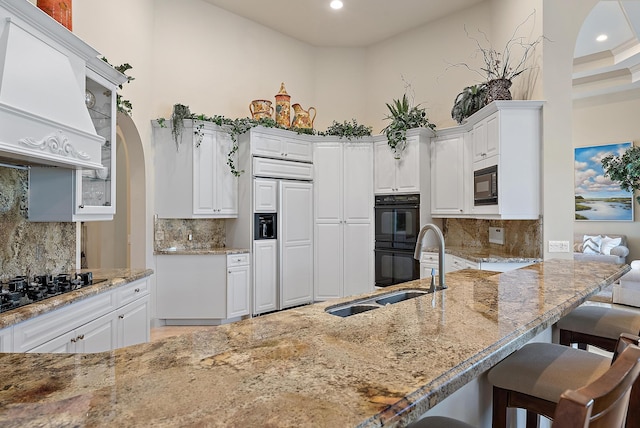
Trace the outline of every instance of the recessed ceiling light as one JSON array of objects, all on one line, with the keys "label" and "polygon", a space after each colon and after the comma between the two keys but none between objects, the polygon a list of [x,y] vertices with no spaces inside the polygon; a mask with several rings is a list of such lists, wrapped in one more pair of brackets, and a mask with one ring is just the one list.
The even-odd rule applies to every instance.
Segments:
[{"label": "recessed ceiling light", "polygon": [[598,36],[597,37],[596,39],[598,42],[602,42],[608,39],[608,36],[606,34],[602,34]]},{"label": "recessed ceiling light", "polygon": [[330,2],[330,7],[336,10],[341,9],[343,6],[343,2],[339,0],[334,0]]}]

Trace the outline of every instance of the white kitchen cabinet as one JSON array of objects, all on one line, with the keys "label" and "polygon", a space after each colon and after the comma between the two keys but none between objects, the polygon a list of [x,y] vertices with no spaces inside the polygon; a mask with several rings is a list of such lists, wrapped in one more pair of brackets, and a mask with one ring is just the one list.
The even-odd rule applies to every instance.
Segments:
[{"label": "white kitchen cabinet", "polygon": [[254,280],[253,303],[253,314],[259,314],[277,310],[278,304],[277,296],[278,282],[277,268],[278,264],[278,241],[274,239],[254,240],[253,249]]},{"label": "white kitchen cabinet", "polygon": [[[215,324],[229,318],[231,313],[235,318],[241,311],[243,316],[249,314],[249,283],[248,279],[249,265],[249,254],[236,254],[234,258],[241,258],[243,263],[227,266],[228,259],[226,254],[206,254],[188,255],[176,254],[174,255],[156,255],[156,318],[165,319],[167,324]],[[235,272],[235,267],[242,268]],[[233,290],[228,289],[232,286]]]},{"label": "white kitchen cabinet", "polygon": [[250,311],[250,280],[249,273],[250,269],[249,254],[235,254],[231,255],[227,255],[227,310],[226,319],[249,315]]},{"label": "white kitchen cabinet", "polygon": [[335,141],[314,143],[314,216],[315,220],[314,283],[314,300],[321,300],[365,293],[373,290],[374,281],[373,224],[373,145],[368,142],[349,142]]},{"label": "white kitchen cabinet", "polygon": [[236,218],[238,213],[237,196],[237,179],[232,173],[227,163],[228,155],[232,147],[230,135],[223,129],[209,122],[185,120],[181,138],[176,145],[170,130],[171,121],[162,128],[157,121],[152,121],[154,138],[156,187],[156,214],[161,218]]},{"label": "white kitchen cabinet", "polygon": [[312,302],[313,298],[313,192],[312,183],[281,180],[279,184],[279,196],[278,239],[280,243],[280,305],[281,309]]},{"label": "white kitchen cabinet", "polygon": [[[490,104],[472,116],[470,120],[476,116],[479,123],[485,122],[487,143],[486,157],[473,163],[473,170],[478,170],[497,165],[498,169],[498,205],[471,205],[470,215],[479,218],[522,219],[538,219],[540,215],[541,140],[542,130],[541,114],[542,102],[534,101],[498,101]],[[478,135],[485,133],[473,128],[474,143],[478,141]],[[483,151],[474,149],[474,153]]]},{"label": "white kitchen cabinet", "polygon": [[250,130],[251,154],[257,156],[303,162],[312,162],[313,156],[311,143],[304,136],[295,134],[289,131],[282,130],[275,128],[256,127]]},{"label": "white kitchen cabinet", "polygon": [[149,295],[148,280],[145,278],[72,304],[63,308],[52,311],[15,325],[13,329],[13,352],[99,352],[111,350],[124,346],[148,341],[150,333],[148,303]]},{"label": "white kitchen cabinet", "polygon": [[[437,277],[439,270],[439,257],[438,253],[431,252],[427,252],[423,251],[421,254],[420,263],[420,279],[429,278],[432,274],[433,269],[433,275]],[[445,263],[447,258],[445,254]],[[446,266],[445,271],[446,273]]]},{"label": "white kitchen cabinet", "polygon": [[407,145],[400,158],[396,159],[386,141],[377,141],[374,143],[375,157],[375,194],[402,193],[420,193],[420,160],[418,154],[419,148],[419,138],[415,136],[407,138]]},{"label": "white kitchen cabinet", "polygon": [[31,353],[80,353],[105,352],[117,348],[117,335],[116,318],[115,313],[111,312],[74,330],[70,331],[28,351]]},{"label": "white kitchen cabinet", "polygon": [[0,330],[0,352],[13,352],[13,327],[8,327]]},{"label": "white kitchen cabinet", "polygon": [[454,255],[449,254],[445,256],[445,268],[446,272],[451,272],[468,268],[475,269],[480,269],[480,263],[471,261]]},{"label": "white kitchen cabinet", "polygon": [[277,182],[272,179],[266,179],[256,178],[254,181],[254,212],[263,213],[275,213],[277,210]]},{"label": "white kitchen cabinet", "polygon": [[494,114],[481,120],[473,125],[473,161],[476,162],[485,160],[499,154],[499,114]]},{"label": "white kitchen cabinet", "polygon": [[93,105],[87,106],[92,121],[98,135],[105,139],[101,152],[101,158],[98,162],[104,166],[99,170],[77,170],[36,166],[32,166],[29,173],[30,178],[29,201],[29,220],[36,222],[58,222],[112,220],[116,210],[116,95],[117,85],[123,82],[117,77],[124,77],[120,74],[102,75],[90,70],[86,70],[86,90],[95,96]]},{"label": "white kitchen cabinet", "polygon": [[116,320],[117,324],[117,347],[123,347],[148,342],[150,339],[149,318],[150,320],[149,295],[147,294],[133,302],[126,305],[120,308],[116,311],[117,316]]},{"label": "white kitchen cabinet", "polygon": [[432,185],[431,198],[431,212],[433,216],[446,215],[458,215],[464,213],[467,208],[465,190],[469,174],[466,168],[470,167],[465,162],[465,133],[439,137],[432,141],[431,150],[431,181]]}]

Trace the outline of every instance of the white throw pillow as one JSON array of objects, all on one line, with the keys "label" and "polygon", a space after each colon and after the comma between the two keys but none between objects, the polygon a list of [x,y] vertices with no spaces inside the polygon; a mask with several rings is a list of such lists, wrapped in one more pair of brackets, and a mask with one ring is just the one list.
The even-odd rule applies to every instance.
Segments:
[{"label": "white throw pillow", "polygon": [[620,245],[621,243],[621,237],[615,238],[611,238],[607,236],[604,236],[606,237],[602,238],[600,250],[602,254],[606,255],[610,255],[611,250],[615,247]]},{"label": "white throw pillow", "polygon": [[602,239],[600,235],[592,236],[584,235],[583,240],[583,253],[588,254],[601,254],[600,251]]}]

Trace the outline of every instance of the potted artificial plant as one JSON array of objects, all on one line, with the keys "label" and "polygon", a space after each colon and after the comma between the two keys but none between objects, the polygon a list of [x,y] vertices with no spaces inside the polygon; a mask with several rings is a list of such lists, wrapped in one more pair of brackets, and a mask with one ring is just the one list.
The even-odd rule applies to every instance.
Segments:
[{"label": "potted artificial plant", "polygon": [[392,122],[381,131],[386,135],[388,144],[393,152],[396,159],[399,159],[407,143],[406,133],[408,129],[423,127],[427,127],[431,129],[435,129],[435,125],[429,122],[425,109],[417,105],[412,107],[409,102],[406,94],[404,94],[401,100],[394,99],[392,103],[386,103],[390,114],[384,118]]},{"label": "potted artificial plant", "polygon": [[463,91],[457,95],[451,112],[451,116],[458,124],[462,124],[464,120],[485,106],[485,101],[487,90],[487,85],[483,83],[465,87]]}]

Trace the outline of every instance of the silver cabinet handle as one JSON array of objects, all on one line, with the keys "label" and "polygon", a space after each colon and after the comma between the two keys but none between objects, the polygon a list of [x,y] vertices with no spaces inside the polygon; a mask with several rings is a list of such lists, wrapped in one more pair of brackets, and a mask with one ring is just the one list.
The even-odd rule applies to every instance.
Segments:
[{"label": "silver cabinet handle", "polygon": [[133,291],[137,293],[141,291],[139,290],[141,289],[137,288]]},{"label": "silver cabinet handle", "polygon": [[81,210],[82,209],[84,208],[84,204],[82,204],[78,206]]},{"label": "silver cabinet handle", "polygon": [[121,316],[120,314],[118,318],[120,319],[124,319],[124,315],[122,314]]}]

